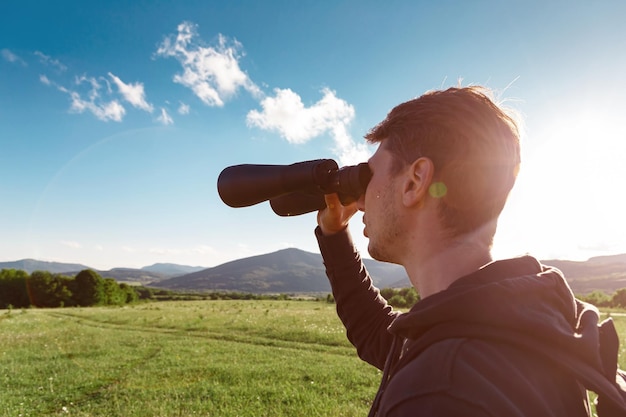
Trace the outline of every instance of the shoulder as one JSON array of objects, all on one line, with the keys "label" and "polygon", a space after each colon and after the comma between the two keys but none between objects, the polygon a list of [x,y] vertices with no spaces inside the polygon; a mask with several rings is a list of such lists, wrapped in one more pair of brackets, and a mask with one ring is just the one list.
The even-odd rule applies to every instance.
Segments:
[{"label": "shoulder", "polygon": [[[461,415],[484,416],[512,416],[545,415],[546,411],[581,398],[581,393],[574,381],[570,381],[567,387],[567,378],[558,376],[559,371],[554,369],[551,365],[514,348],[472,339],[457,338],[434,343],[394,374],[385,392],[381,405],[382,416],[406,415],[407,410],[433,410],[423,414],[429,416],[450,416]],[[574,407],[578,411],[568,415],[581,415],[581,400]]]},{"label": "shoulder", "polygon": [[[468,397],[466,387],[473,385],[471,379],[483,384],[471,369],[473,362],[470,357],[474,350],[471,342],[466,339],[447,339],[429,347],[395,373],[387,386],[381,408],[389,410],[381,415],[388,415],[393,410],[411,404],[419,403],[421,407],[431,408],[441,410],[444,405],[448,413],[452,405],[459,411],[463,410],[465,415],[489,415],[485,413],[476,414],[476,408],[475,399]],[[473,408],[474,412],[470,414],[468,408]],[[439,414],[425,414],[429,415],[441,415]]]}]

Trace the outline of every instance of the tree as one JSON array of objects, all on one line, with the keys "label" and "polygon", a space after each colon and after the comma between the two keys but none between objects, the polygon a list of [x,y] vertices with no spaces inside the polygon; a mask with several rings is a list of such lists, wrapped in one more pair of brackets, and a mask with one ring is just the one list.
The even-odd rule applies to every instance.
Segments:
[{"label": "tree", "polygon": [[104,282],[105,304],[110,305],[122,305],[126,303],[126,293],[120,289],[120,285],[112,278],[105,278]]},{"label": "tree", "polygon": [[73,298],[76,304],[80,306],[89,306],[98,305],[106,303],[105,280],[97,273],[90,269],[86,269],[79,272],[74,279],[74,294]]},{"label": "tree", "polygon": [[27,281],[31,304],[37,307],[46,307],[50,308],[57,307],[61,307],[73,304],[72,293],[69,287],[70,278],[59,275],[54,275],[47,271],[34,271]]},{"label": "tree", "polygon": [[399,294],[395,294],[387,301],[394,307],[399,308],[403,308],[407,306],[406,300],[403,296]]},{"label": "tree", "polygon": [[583,301],[587,302],[594,305],[598,307],[607,307],[611,305],[612,301],[611,296],[604,292],[599,290],[595,290],[590,293],[583,296],[579,296],[578,298]]},{"label": "tree", "polygon": [[419,299],[419,295],[416,290],[412,286],[407,288],[396,289],[392,288],[385,288],[380,290],[381,296],[387,300],[390,305],[397,308],[409,308],[413,306]]},{"label": "tree", "polygon": [[132,303],[138,301],[139,297],[138,293],[133,287],[129,285],[124,283],[120,283],[119,285],[120,289],[125,295],[125,302],[128,303]]},{"label": "tree", "polygon": [[53,294],[58,303],[56,306],[60,307],[69,306],[74,306],[75,302],[73,298],[73,294],[71,290],[71,286],[73,279],[69,277],[63,276],[56,273],[53,277],[54,289]]},{"label": "tree", "polygon": [[420,299],[418,294],[415,288],[411,286],[411,287],[406,288],[402,289],[401,294],[405,299],[406,303],[406,307],[411,307]]},{"label": "tree", "polygon": [[617,290],[617,291],[613,296],[611,302],[612,306],[615,307],[619,307],[626,308],[626,288],[624,288]]},{"label": "tree", "polygon": [[155,298],[155,293],[154,289],[142,286],[139,286],[134,288],[134,289],[138,295],[138,298],[142,300],[150,300]]},{"label": "tree", "polygon": [[27,287],[28,273],[22,270],[10,269],[2,269],[0,272],[0,309],[5,309],[10,307],[18,308],[22,308],[30,306],[30,302]]},{"label": "tree", "polygon": [[396,290],[392,288],[384,288],[380,290],[380,292],[381,296],[387,300],[389,300],[396,294]]}]

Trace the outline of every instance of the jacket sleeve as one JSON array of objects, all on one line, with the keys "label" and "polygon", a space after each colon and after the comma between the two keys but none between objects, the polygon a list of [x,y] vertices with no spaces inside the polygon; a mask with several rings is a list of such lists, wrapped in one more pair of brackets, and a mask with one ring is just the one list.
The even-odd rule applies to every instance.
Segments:
[{"label": "jacket sleeve", "polygon": [[394,336],[388,332],[387,328],[400,313],[393,310],[374,285],[347,230],[331,236],[324,236],[318,226],[315,231],[318,242],[337,307],[337,312],[347,331],[347,337],[356,348],[360,358],[378,368],[383,369],[388,354],[391,348]]}]

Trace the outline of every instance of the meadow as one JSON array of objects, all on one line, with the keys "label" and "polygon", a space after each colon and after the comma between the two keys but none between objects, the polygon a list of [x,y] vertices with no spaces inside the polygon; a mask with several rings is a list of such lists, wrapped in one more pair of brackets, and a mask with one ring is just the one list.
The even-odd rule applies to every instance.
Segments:
[{"label": "meadow", "polygon": [[218,300],[152,303],[117,308],[105,307],[0,311],[0,416],[138,416],[361,416],[366,414],[380,379],[380,372],[361,362],[345,337],[344,329],[336,316],[334,305],[323,302],[293,301],[239,301]]},{"label": "meadow", "polygon": [[[365,416],[380,381],[381,373],[360,360],[346,338],[344,329],[336,316],[334,304],[318,301],[277,301],[209,300],[150,303],[119,307],[0,310],[0,417],[53,416],[151,417],[192,416]],[[622,341],[626,340],[626,317],[614,315]],[[621,366],[626,368],[626,353],[621,348]]]}]

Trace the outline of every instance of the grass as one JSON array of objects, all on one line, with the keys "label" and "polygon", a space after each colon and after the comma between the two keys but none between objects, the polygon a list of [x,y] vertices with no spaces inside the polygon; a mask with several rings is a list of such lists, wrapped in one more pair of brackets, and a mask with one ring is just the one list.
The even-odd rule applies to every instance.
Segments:
[{"label": "grass", "polygon": [[380,378],[379,372],[360,361],[347,341],[341,324],[336,317],[333,305],[319,302],[259,301],[204,301],[200,302],[174,302],[138,305],[134,307],[13,311],[0,316],[0,416],[295,416],[354,416],[366,414]]},{"label": "grass", "polygon": [[[178,416],[356,416],[366,415],[380,380],[380,372],[358,359],[335,312],[335,305],[319,302],[291,301],[227,301],[223,300],[152,303],[119,308],[38,309],[0,312],[0,417],[51,416],[161,417]],[[613,313],[622,341],[626,341],[626,317]],[[626,353],[622,346],[621,366],[626,369]]]}]

